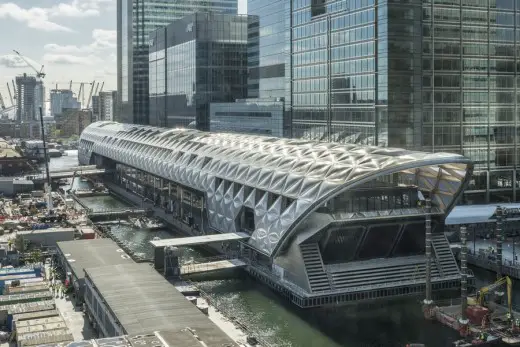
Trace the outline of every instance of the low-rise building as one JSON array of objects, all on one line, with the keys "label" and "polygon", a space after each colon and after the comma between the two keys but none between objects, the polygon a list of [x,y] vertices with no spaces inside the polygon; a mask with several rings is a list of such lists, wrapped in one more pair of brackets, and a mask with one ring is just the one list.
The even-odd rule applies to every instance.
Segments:
[{"label": "low-rise building", "polygon": [[55,117],[56,123],[56,129],[61,137],[70,137],[74,135],[79,136],[86,127],[92,123],[92,111],[88,110],[70,109],[64,109],[63,112]]}]

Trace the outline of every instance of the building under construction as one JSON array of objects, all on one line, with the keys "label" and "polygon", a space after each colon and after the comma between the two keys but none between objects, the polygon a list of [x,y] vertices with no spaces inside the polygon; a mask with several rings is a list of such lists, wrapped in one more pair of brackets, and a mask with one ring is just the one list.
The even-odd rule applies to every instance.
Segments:
[{"label": "building under construction", "polygon": [[42,79],[24,74],[21,76],[16,76],[16,96],[17,108],[16,119],[20,126],[20,136],[26,138],[36,138],[40,136],[40,124],[39,120],[40,116],[40,106],[42,109],[43,115],[45,115],[45,88]]}]

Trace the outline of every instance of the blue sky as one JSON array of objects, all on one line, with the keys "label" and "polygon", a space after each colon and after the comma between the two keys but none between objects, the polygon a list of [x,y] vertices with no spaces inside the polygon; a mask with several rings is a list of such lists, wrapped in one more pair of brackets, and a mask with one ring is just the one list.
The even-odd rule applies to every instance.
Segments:
[{"label": "blue sky", "polygon": [[[116,90],[116,0],[0,0],[0,31],[2,44],[0,48],[0,91],[6,104],[10,104],[6,84],[17,75],[26,72],[30,74],[34,72],[12,52],[14,48],[38,66],[45,65],[44,71],[47,75],[45,79],[47,87],[54,88],[56,81],[60,87],[68,88],[68,81],[84,82],[93,80],[106,82],[104,90]],[[247,0],[239,0],[239,13],[245,13]]]}]

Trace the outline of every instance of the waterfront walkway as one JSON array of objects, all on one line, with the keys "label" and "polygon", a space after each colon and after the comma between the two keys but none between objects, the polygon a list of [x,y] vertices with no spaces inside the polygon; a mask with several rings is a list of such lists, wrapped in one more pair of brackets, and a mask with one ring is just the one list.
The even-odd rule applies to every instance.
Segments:
[{"label": "waterfront walkway", "polygon": [[200,245],[213,243],[218,242],[236,241],[249,239],[250,235],[241,232],[237,233],[231,233],[216,234],[197,236],[177,238],[171,239],[151,240],[150,243],[155,247],[165,247],[169,246],[176,247],[180,247]]},{"label": "waterfront walkway", "polygon": [[186,264],[181,266],[180,271],[180,275],[186,275],[202,273],[208,273],[216,271],[235,269],[244,267],[247,265],[244,261],[237,259],[230,259],[228,260],[223,260],[211,262],[192,264]]}]

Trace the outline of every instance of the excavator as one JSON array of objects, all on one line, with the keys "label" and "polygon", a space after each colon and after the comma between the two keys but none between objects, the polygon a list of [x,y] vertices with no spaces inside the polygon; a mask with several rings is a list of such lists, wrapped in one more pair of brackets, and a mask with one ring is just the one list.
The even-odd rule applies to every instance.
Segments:
[{"label": "excavator", "polygon": [[[476,300],[473,304],[477,304],[484,307],[489,307],[489,301],[488,294],[492,293],[506,283],[507,293],[507,303],[509,316],[512,316],[512,280],[507,276],[505,276],[500,278],[495,282],[491,285],[480,288],[476,295]],[[471,304],[470,300],[467,301]]]}]

